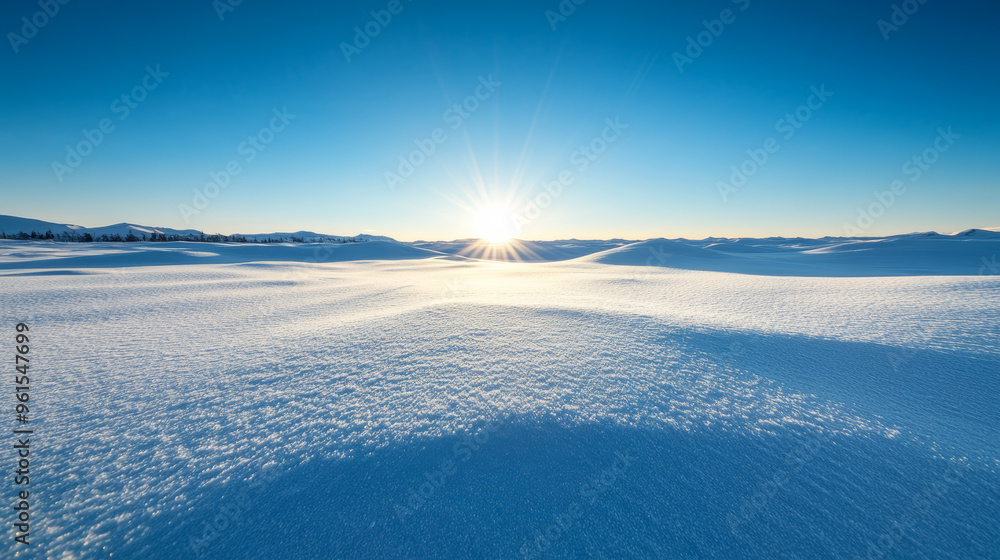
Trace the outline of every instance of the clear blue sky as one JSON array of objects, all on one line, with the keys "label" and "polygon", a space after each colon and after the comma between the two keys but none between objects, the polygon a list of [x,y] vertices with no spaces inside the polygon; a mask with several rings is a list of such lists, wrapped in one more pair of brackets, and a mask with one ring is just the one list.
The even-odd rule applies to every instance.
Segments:
[{"label": "clear blue sky", "polygon": [[[518,236],[526,239],[842,235],[848,223],[871,235],[1000,225],[1000,110],[997,106],[1000,8],[984,2],[930,0],[893,24],[893,1],[810,2],[769,0],[646,2],[586,0],[561,20],[559,0],[453,2],[422,0],[343,2],[246,0],[218,16],[224,0],[116,2],[71,0],[43,18],[38,0],[3,2],[0,97],[0,213],[93,226],[122,221],[230,233],[308,229],[332,234],[377,233],[403,239],[451,239],[475,235],[474,209],[490,204],[517,214]],[[416,139],[430,139],[435,151],[391,189],[385,176],[416,148]],[[240,169],[207,205],[195,195],[233,160]],[[751,155],[769,159],[734,190],[721,186]],[[389,6],[397,11],[369,42],[355,34]],[[792,130],[778,121],[811,101],[807,120]],[[539,194],[563,172],[571,181],[554,197]],[[606,150],[584,169],[581,145]],[[906,188],[890,200],[873,193],[890,190],[895,179]],[[903,165],[928,150],[935,163]],[[824,101],[809,95],[823,87],[833,94]],[[451,111],[452,104],[464,102],[475,110]],[[67,145],[88,152],[76,160]],[[859,218],[859,207],[878,216]]]}]

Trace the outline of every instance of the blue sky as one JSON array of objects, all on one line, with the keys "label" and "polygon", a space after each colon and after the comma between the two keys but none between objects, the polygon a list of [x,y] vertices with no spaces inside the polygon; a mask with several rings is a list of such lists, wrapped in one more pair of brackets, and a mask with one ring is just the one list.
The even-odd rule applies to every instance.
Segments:
[{"label": "blue sky", "polygon": [[[480,233],[481,210],[489,206],[513,224],[512,234],[528,239],[843,235],[848,227],[867,235],[998,226],[1000,113],[996,104],[999,8],[977,2],[804,2],[752,0],[659,2],[483,1],[270,2],[247,0],[230,7],[226,0],[57,3],[16,0],[0,8],[3,33],[0,132],[0,213],[94,226],[123,221],[231,233],[306,229],[335,234],[378,233],[404,240],[469,238]],[[407,176],[400,173],[400,157],[418,163]],[[791,133],[780,121],[790,113],[797,122]],[[357,38],[366,25],[378,34]],[[753,173],[734,178],[733,167]]]}]

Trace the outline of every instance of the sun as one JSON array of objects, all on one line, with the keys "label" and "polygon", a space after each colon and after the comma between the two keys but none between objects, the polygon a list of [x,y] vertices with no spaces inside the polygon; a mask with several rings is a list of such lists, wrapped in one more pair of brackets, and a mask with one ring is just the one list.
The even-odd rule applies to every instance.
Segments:
[{"label": "sun", "polygon": [[515,233],[513,214],[508,208],[500,206],[489,206],[480,210],[474,217],[473,222],[477,236],[491,244],[501,244],[508,243]]}]

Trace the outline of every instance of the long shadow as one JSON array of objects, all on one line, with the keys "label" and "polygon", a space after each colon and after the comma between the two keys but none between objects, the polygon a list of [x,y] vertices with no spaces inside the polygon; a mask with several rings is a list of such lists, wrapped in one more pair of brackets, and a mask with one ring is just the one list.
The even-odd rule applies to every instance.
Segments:
[{"label": "long shadow", "polygon": [[295,466],[260,488],[233,482],[207,492],[183,518],[159,519],[141,539],[116,543],[115,557],[176,558],[770,558],[939,557],[988,558],[1000,548],[998,474],[934,459],[926,450],[878,437],[826,437],[803,431],[760,437],[722,431],[691,432],[635,428],[603,423],[565,427],[549,421],[508,420],[500,422],[473,448],[459,436],[395,445],[353,460],[313,460]]},{"label": "long shadow", "polygon": [[735,372],[752,374],[777,382],[786,391],[815,395],[825,400],[843,404],[849,409],[865,417],[875,415],[892,424],[917,428],[923,434],[961,445],[967,450],[978,450],[994,457],[1000,456],[1000,357],[955,351],[943,351],[779,334],[760,334],[726,331],[686,331],[666,335],[660,344],[672,344],[680,335],[690,348],[700,349],[706,357]]},{"label": "long shadow", "polygon": [[[562,388],[580,391],[591,383],[597,395],[617,386],[594,372],[613,360],[644,390],[679,364],[719,374],[715,381],[724,397],[728,376],[756,376],[773,381],[785,391],[813,394],[866,418],[876,414],[931,441],[877,434],[828,436],[786,423],[769,435],[754,434],[737,423],[718,423],[688,431],[644,424],[626,425],[607,420],[506,417],[470,443],[459,434],[416,440],[402,436],[385,447],[348,459],[324,459],[341,449],[306,443],[307,457],[274,455],[273,460],[284,467],[262,484],[244,482],[236,465],[229,481],[196,490],[197,471],[188,490],[158,490],[154,463],[147,481],[141,459],[126,474],[151,486],[143,504],[110,504],[111,511],[94,512],[96,500],[79,506],[77,524],[60,535],[64,542],[82,543],[94,525],[113,534],[99,556],[119,558],[740,558],[995,558],[1000,546],[1000,495],[997,358],[964,351],[905,350],[883,345],[797,336],[683,329],[634,315],[615,322],[592,313],[531,313],[497,305],[465,319],[448,318],[460,332],[478,328],[482,335],[444,344],[453,333],[395,325],[372,335],[372,348],[393,349],[380,338],[394,339],[398,348],[449,347],[456,355],[475,355],[482,346],[496,347],[508,334],[487,328],[513,318],[535,329],[529,335],[580,376]],[[89,481],[52,482],[46,503],[78,503]],[[321,381],[317,374],[292,371],[279,390],[301,394]],[[587,324],[599,319],[613,331],[604,342],[585,335]],[[967,463],[943,459],[942,444],[969,450]],[[558,324],[582,332],[580,340],[567,340],[551,333]],[[509,369],[526,357],[499,353],[497,369]],[[974,459],[973,452],[989,458],[989,463]],[[281,441],[276,449],[294,448]]]}]

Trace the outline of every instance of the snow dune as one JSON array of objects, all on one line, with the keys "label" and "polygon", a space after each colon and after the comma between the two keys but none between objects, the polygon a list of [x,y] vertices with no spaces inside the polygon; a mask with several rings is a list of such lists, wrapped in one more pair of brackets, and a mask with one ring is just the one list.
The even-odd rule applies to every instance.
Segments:
[{"label": "snow dune", "polygon": [[582,259],[587,261],[608,264],[643,266],[663,266],[682,269],[782,276],[872,276],[933,275],[974,275],[985,269],[986,273],[998,274],[996,258],[1000,253],[1000,233],[980,231],[990,235],[918,236],[902,236],[874,239],[784,240],[738,240],[708,243],[671,241],[663,239],[645,241],[593,254]]},{"label": "snow dune", "polygon": [[30,249],[24,251],[25,243],[0,244],[0,271],[26,269],[90,269],[149,266],[268,262],[320,263],[325,262],[414,259],[441,256],[436,252],[393,242],[371,241],[362,243],[335,243],[273,244],[176,242],[162,243],[102,243],[82,244],[46,242],[32,242]]},{"label": "snow dune", "polygon": [[654,239],[639,242],[613,241],[558,241],[536,242],[516,241],[509,246],[494,246],[475,241],[401,243],[394,241],[375,240],[359,243],[229,244],[180,242],[164,243],[99,243],[75,245],[47,242],[0,244],[0,271],[26,268],[49,269],[56,268],[75,269],[166,265],[270,262],[324,263],[363,260],[388,260],[450,257],[460,259],[531,263],[569,261],[624,266],[655,266],[664,268],[776,276],[843,277],[970,275],[1000,273],[1000,232],[971,230],[948,236],[919,234],[883,238],[769,239],[703,240],[699,241]]},{"label": "snow dune", "polygon": [[[316,260],[317,245],[107,244],[0,243],[0,314],[30,323],[39,423],[37,558],[518,558],[994,558],[1000,547],[1000,275],[978,272],[997,245],[993,237],[970,235],[961,239],[794,240],[610,243],[586,255],[552,262],[515,263],[455,257],[456,251],[377,242],[329,246],[330,254]],[[744,253],[709,247],[717,242],[746,246]]]}]

